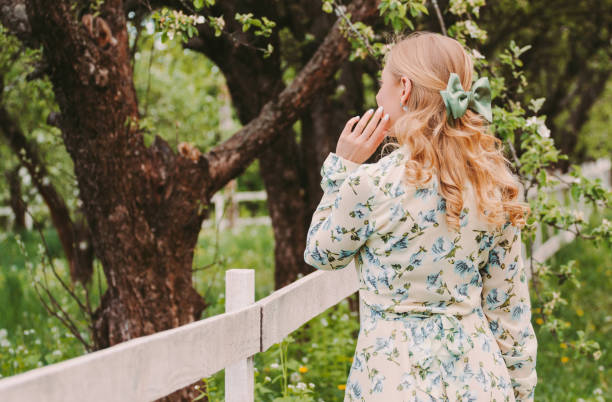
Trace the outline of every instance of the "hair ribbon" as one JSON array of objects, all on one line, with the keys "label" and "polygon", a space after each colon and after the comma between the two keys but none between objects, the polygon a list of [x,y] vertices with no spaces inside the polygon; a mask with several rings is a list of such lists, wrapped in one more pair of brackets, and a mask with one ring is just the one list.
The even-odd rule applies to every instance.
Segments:
[{"label": "hair ribbon", "polygon": [[451,116],[455,119],[459,118],[464,115],[468,107],[485,117],[487,121],[492,122],[491,99],[491,92],[488,77],[482,77],[472,84],[472,90],[465,91],[461,84],[459,76],[455,73],[451,73],[448,82],[446,90],[440,90],[440,93],[443,98],[449,120]]}]

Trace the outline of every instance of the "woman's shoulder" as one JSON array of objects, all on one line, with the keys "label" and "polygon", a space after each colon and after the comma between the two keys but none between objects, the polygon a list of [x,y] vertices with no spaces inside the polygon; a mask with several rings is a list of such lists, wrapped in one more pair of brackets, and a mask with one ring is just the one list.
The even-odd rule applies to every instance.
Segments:
[{"label": "woman's shoulder", "polygon": [[405,184],[403,178],[405,170],[404,166],[407,159],[405,148],[400,146],[374,163],[362,165],[359,170],[361,174],[367,174],[374,188],[375,192],[379,193],[377,198],[381,201],[395,199],[408,193],[414,192],[415,189],[410,187]]}]

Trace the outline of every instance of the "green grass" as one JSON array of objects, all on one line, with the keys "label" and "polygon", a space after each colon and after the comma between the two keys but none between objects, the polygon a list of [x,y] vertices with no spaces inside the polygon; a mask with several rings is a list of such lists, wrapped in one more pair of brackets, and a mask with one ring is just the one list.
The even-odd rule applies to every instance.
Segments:
[{"label": "green grass", "polygon": [[[550,261],[556,266],[576,258],[580,269],[579,278],[582,285],[579,289],[568,282],[558,288],[569,301],[559,316],[570,323],[565,338],[566,348],[562,348],[558,339],[537,324],[538,313],[533,315],[539,343],[537,368],[539,380],[536,395],[536,401],[589,401],[612,400],[608,381],[612,376],[612,360],[610,356],[612,320],[612,299],[610,292],[612,281],[611,248],[601,246],[597,248],[587,241],[578,240],[563,247]],[[256,401],[304,400],[341,401],[359,327],[356,313],[349,310],[346,299],[304,325],[283,342],[255,356],[256,378]],[[3,256],[0,269],[0,375],[7,376],[84,354],[84,348],[54,317],[50,317],[41,305],[33,289],[26,262],[39,265],[38,249],[40,241],[37,232],[23,232],[22,237],[29,257],[22,255],[12,235],[1,235],[0,240]],[[255,270],[256,301],[273,292],[273,237],[271,227],[251,225],[238,232],[227,230],[219,232],[218,240],[214,230],[203,230],[199,238],[194,260],[194,285],[209,305],[202,318],[224,312],[224,271],[233,268],[250,268]],[[577,354],[573,347],[577,337],[576,332],[581,329],[598,342],[603,352],[599,360]],[[68,278],[67,268],[54,230],[46,230],[45,235],[62,278]],[[86,325],[79,315],[74,301],[68,297],[54,278],[48,276],[52,292],[77,319],[84,331]],[[211,400],[222,401],[224,391],[224,369],[206,380],[211,390]],[[533,308],[540,307],[534,297]],[[282,354],[282,345],[287,347],[286,354]],[[96,274],[101,268],[96,264]]]}]

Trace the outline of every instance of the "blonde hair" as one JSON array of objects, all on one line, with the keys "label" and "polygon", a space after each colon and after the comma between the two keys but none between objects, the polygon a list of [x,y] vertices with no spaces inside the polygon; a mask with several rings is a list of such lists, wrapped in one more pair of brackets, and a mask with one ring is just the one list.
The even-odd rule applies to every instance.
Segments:
[{"label": "blonde hair", "polygon": [[519,227],[524,226],[526,217],[531,211],[528,204],[518,200],[519,183],[510,170],[509,162],[503,155],[503,142],[490,133],[488,124],[484,117],[470,109],[452,125],[448,122],[445,105],[439,91],[445,89],[451,72],[457,73],[465,91],[470,89],[472,82],[473,62],[460,43],[453,39],[436,33],[420,31],[395,38],[385,57],[386,66],[399,83],[402,75],[410,79],[412,86],[411,93],[407,102],[408,111],[399,118],[391,129],[400,146],[406,144],[411,153],[406,164],[406,182],[418,186],[429,181],[434,173],[438,173],[439,190],[446,202],[447,225],[458,230],[463,203],[462,195],[466,181],[472,183],[479,213],[484,216],[486,221],[499,227],[508,221]]}]

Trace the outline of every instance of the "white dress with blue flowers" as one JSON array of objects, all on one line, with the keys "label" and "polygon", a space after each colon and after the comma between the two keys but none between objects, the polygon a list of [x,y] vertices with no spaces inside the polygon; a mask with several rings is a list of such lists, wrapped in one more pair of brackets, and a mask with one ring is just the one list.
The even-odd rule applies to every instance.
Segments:
[{"label": "white dress with blue flowers", "polygon": [[354,257],[359,278],[361,301],[364,306],[356,349],[347,379],[344,401],[533,401],[537,381],[536,366],[537,340],[531,322],[531,302],[522,258],[520,229],[508,223],[496,230],[479,216],[468,184],[458,232],[452,231],[446,223],[444,198],[437,192],[437,177],[419,189],[402,183],[408,152],[407,146],[402,146],[373,164],[357,164],[330,152],[321,169],[324,195],[312,218],[304,254],[305,261],[320,270],[337,270],[346,267]]}]

